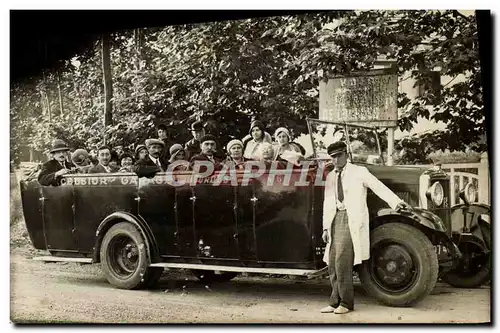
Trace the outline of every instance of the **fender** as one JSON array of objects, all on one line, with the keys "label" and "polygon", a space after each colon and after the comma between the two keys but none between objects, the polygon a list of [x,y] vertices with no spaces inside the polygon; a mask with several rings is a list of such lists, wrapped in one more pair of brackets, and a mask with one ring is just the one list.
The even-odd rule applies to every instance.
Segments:
[{"label": "fender", "polygon": [[[451,225],[456,227],[452,230],[453,238],[455,234],[458,234],[464,236],[469,234],[464,234],[461,227],[463,224],[463,215],[459,212],[467,211],[473,214],[486,214],[490,216],[491,207],[489,205],[481,203],[472,203],[468,204],[461,204],[451,207],[452,212],[451,216],[453,220]],[[471,235],[478,239],[477,243],[471,240],[472,243],[475,243],[482,248],[486,247],[487,252],[491,249],[491,223],[490,219],[485,220],[479,217],[477,220],[471,220],[469,226]],[[458,216],[460,220],[456,220]]]},{"label": "fender", "polygon": [[406,211],[398,212],[392,209],[388,208],[389,209],[382,209],[377,212],[377,217],[372,220],[373,228],[385,223],[389,220],[396,220],[410,224],[420,228],[422,226],[433,231],[437,231],[441,233],[446,234],[446,228],[442,220],[436,215],[424,209],[418,208],[413,208],[412,212]]},{"label": "fender", "polygon": [[480,248],[484,253],[488,253],[491,251],[490,250],[484,240],[472,234],[453,233],[452,237],[454,242],[457,246],[460,245],[461,242],[465,242],[474,244]]},{"label": "fender", "polygon": [[389,208],[379,210],[377,216],[370,223],[370,228],[373,229],[380,225],[390,222],[396,222],[408,224],[413,226],[424,232],[431,242],[435,245],[442,243],[445,245],[453,259],[458,259],[462,257],[462,255],[460,251],[446,232],[446,228],[442,220],[436,215],[424,209],[418,208],[413,208],[413,211],[396,212],[395,210]]},{"label": "fender", "polygon": [[101,222],[96,231],[96,240],[92,259],[94,263],[100,262],[100,251],[102,240],[105,234],[111,227],[117,223],[125,221],[135,225],[145,240],[147,252],[149,255],[148,260],[150,264],[159,261],[159,252],[156,240],[150,228],[142,217],[133,215],[133,214],[127,212],[119,211],[120,212],[115,212],[108,216]]}]

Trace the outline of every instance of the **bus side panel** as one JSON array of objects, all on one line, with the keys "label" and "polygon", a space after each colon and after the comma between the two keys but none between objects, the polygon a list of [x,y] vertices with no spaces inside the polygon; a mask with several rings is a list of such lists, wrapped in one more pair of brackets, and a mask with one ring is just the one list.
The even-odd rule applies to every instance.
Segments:
[{"label": "bus side panel", "polygon": [[75,226],[78,237],[79,245],[79,251],[83,253],[91,253],[95,245],[96,237],[96,231],[101,222],[108,216],[114,212],[121,211],[137,214],[137,201],[133,200],[137,197],[137,175],[114,173],[112,174],[81,174],[72,176],[74,191],[75,215]]}]

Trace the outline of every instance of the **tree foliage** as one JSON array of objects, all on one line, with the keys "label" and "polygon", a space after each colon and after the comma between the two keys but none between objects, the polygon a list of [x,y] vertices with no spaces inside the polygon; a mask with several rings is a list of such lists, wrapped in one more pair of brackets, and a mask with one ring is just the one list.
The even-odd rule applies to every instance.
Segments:
[{"label": "tree foliage", "polygon": [[64,139],[73,147],[91,147],[103,141],[105,135],[109,144],[135,144],[155,135],[155,125],[165,123],[170,127],[170,140],[181,143],[189,139],[188,124],[197,118],[206,121],[211,132],[218,134],[221,144],[233,137],[242,138],[247,134],[252,118],[263,120],[270,132],[280,126],[287,126],[295,136],[308,132],[304,118],[317,116],[319,80],[330,76],[371,69],[379,56],[384,55],[397,61],[400,76],[410,75],[420,84],[429,83],[431,70],[438,66],[443,74],[453,77],[460,74],[465,75],[464,82],[447,85],[436,95],[429,87],[421,96],[411,100],[403,94],[399,95],[400,128],[408,131],[420,116],[448,123],[446,131],[400,141],[397,146],[410,152],[416,161],[422,161],[433,150],[446,148],[453,150],[468,148],[485,149],[476,139],[485,131],[477,43],[477,31],[473,16],[466,17],[453,11],[438,12],[424,11],[340,11],[332,12],[186,25],[139,29],[113,33],[110,40],[113,89],[113,125],[103,127],[104,95],[101,48],[100,41],[96,40],[93,49],[61,64],[59,70],[64,112],[59,112],[56,71],[48,71],[44,77],[30,79],[29,83],[11,87],[11,155],[14,160],[21,144],[46,152],[55,136]]},{"label": "tree foliage", "polygon": [[[398,95],[399,124],[400,130],[410,130],[419,117],[446,124],[446,130],[429,132],[400,140],[396,146],[408,152],[408,162],[428,162],[427,155],[436,150],[462,150],[470,148],[480,151],[486,150],[485,124],[476,21],[475,16],[465,16],[457,11],[364,11],[350,14],[336,30],[337,43],[357,61],[362,59],[366,62],[359,69],[369,68],[375,59],[374,55],[383,55],[396,61],[400,78],[412,78],[416,85],[422,86],[422,93],[411,100],[404,92]],[[444,83],[439,91],[432,85],[433,73],[437,68],[441,76],[451,77],[450,81]]]}]

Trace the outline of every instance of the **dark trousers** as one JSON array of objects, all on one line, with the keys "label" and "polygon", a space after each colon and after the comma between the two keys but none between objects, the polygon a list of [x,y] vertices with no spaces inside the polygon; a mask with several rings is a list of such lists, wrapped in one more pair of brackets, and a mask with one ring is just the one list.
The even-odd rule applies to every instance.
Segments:
[{"label": "dark trousers", "polygon": [[330,298],[330,305],[335,308],[341,305],[351,310],[354,308],[353,268],[354,260],[354,251],[348,224],[348,219],[346,211],[337,211],[331,229],[331,243],[329,255],[328,269],[330,281],[332,288],[332,292]]}]

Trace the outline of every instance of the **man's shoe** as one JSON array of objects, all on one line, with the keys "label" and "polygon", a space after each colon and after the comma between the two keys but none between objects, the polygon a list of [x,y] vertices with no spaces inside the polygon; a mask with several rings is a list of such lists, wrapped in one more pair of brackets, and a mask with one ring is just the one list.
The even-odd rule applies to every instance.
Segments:
[{"label": "man's shoe", "polygon": [[335,312],[336,308],[333,307],[329,305],[330,306],[325,307],[321,309],[321,313],[331,313]]},{"label": "man's shoe", "polygon": [[341,305],[335,309],[334,312],[336,314],[344,314],[350,312],[351,310]]}]

